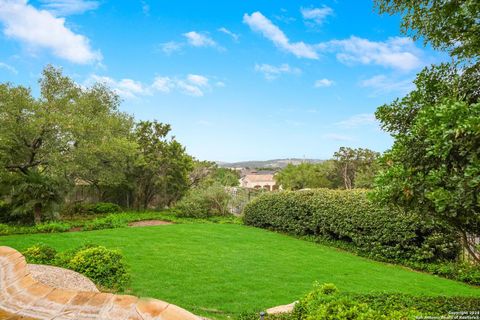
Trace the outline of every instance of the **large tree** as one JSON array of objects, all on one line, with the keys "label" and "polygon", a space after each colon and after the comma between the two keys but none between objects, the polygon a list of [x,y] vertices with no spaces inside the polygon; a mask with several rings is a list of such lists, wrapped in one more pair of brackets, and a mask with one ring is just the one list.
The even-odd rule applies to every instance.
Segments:
[{"label": "large tree", "polygon": [[434,48],[451,52],[451,54],[460,58],[474,59],[478,59],[480,43],[480,1],[476,0],[375,0],[376,6],[381,13],[396,14],[402,14],[402,31],[406,34],[412,36],[415,40],[419,39],[423,39],[425,43],[430,43]]},{"label": "large tree", "polygon": [[282,186],[282,188],[289,190],[297,190],[307,188],[332,188],[336,186],[335,181],[335,169],[332,161],[326,161],[317,164],[309,163],[302,163],[298,165],[288,164],[286,167],[276,174],[275,179],[277,183]]},{"label": "large tree", "polygon": [[415,81],[416,89],[405,97],[377,108],[376,116],[380,121],[384,130],[392,134],[395,140],[392,149],[381,158],[386,168],[378,177],[375,197],[384,203],[396,205],[441,219],[457,230],[462,237],[464,246],[474,260],[480,261],[480,256],[469,236],[480,236],[480,105],[480,64],[478,60],[480,53],[480,2],[475,0],[449,1],[421,0],[417,1],[397,0],[377,0],[376,2],[381,12],[402,13],[403,31],[417,38],[423,37],[424,41],[439,49],[449,51],[455,62],[426,68],[418,74]]},{"label": "large tree", "polygon": [[370,187],[373,182],[373,178],[378,168],[376,163],[379,153],[368,149],[359,148],[355,149],[348,147],[340,147],[338,151],[334,153],[334,162],[337,168],[337,171],[343,182],[345,189],[351,189],[357,187]]},{"label": "large tree", "polygon": [[172,137],[168,136],[171,129],[170,125],[161,123],[156,121],[141,121],[135,125],[134,136],[138,145],[137,155],[130,176],[133,181],[135,206],[139,209],[146,209],[153,205],[162,207],[170,205],[173,202],[180,199],[182,195],[186,192],[190,184],[189,175],[193,168],[193,159],[185,152],[185,148]]},{"label": "large tree", "polygon": [[[60,195],[79,180],[96,181],[116,180],[123,179],[114,176],[122,175],[122,162],[117,159],[131,153],[132,145],[128,138],[128,133],[132,125],[131,118],[118,111],[119,98],[109,89],[101,85],[85,88],[78,85],[69,78],[62,75],[61,70],[50,66],[44,69],[40,82],[40,96],[36,99],[26,87],[0,84],[0,169],[4,191],[1,196],[15,208],[23,208],[26,214],[34,213],[36,222],[40,221],[45,209],[53,207],[49,203],[63,199]],[[24,190],[23,195],[19,198],[19,190]],[[102,172],[96,171],[102,167]]]},{"label": "large tree", "polygon": [[472,257],[479,259],[467,235],[480,235],[480,72],[478,64],[459,73],[450,65],[433,66],[422,71],[415,81],[417,88],[404,98],[383,106],[377,110],[376,115],[385,130],[391,133],[395,139],[392,149],[383,155],[382,160],[386,168],[377,178],[376,198],[385,203],[392,203],[442,219],[459,231],[466,249],[470,252]]}]

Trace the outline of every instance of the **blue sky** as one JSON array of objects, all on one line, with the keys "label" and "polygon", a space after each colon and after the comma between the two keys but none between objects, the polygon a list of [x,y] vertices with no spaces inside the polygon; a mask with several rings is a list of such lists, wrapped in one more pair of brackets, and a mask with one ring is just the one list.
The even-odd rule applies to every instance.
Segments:
[{"label": "blue sky", "polygon": [[203,160],[237,161],[297,157],[328,159],[340,146],[365,147],[378,151],[389,149],[392,139],[380,130],[372,115],[377,107],[403,95],[411,89],[415,74],[424,66],[442,61],[446,57],[400,34],[400,20],[398,16],[380,16],[375,12],[371,1],[320,1],[314,0],[288,1],[244,0],[240,1],[146,0],[117,1],[71,0],[0,0],[0,80],[29,86],[37,93],[37,81],[43,67],[48,64],[62,67],[65,73],[84,86],[98,81],[107,83],[123,98],[122,110],[134,114],[137,119],[155,119],[172,125],[173,133],[192,155]]}]

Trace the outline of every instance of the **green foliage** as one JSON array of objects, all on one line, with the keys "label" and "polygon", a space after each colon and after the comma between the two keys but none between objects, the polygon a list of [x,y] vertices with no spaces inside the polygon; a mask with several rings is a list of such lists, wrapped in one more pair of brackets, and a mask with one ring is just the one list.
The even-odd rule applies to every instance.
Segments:
[{"label": "green foliage", "polygon": [[212,179],[214,183],[216,182],[223,186],[232,187],[240,186],[239,185],[239,183],[240,175],[238,171],[226,168],[222,168],[216,167],[213,171],[211,175],[211,179]]},{"label": "green foliage", "polygon": [[133,190],[135,206],[139,209],[147,209],[154,205],[158,207],[163,207],[167,206],[181,198],[187,190],[189,185],[189,174],[193,168],[193,158],[187,154],[184,147],[177,141],[173,138],[168,139],[168,135],[171,129],[170,125],[161,123],[156,121],[141,121],[135,125],[134,138],[138,145],[138,148],[135,161],[130,173],[130,179],[134,187]]},{"label": "green foliage", "polygon": [[103,287],[120,291],[124,290],[128,284],[130,279],[124,258],[120,251],[108,249],[102,246],[98,246],[79,250],[73,257],[67,265],[73,270],[83,274],[93,280],[97,284]]},{"label": "green foliage", "polygon": [[455,262],[433,263],[427,263],[429,264],[414,262],[405,262],[406,265],[415,269],[424,271],[447,278],[456,280],[475,285],[480,285],[480,267],[478,264],[474,264],[466,262]]},{"label": "green foliage", "polygon": [[52,221],[54,222],[50,222],[38,224],[35,227],[36,232],[41,233],[45,233],[64,232],[68,231],[71,229],[71,225],[67,223]]},{"label": "green foliage", "polygon": [[112,203],[99,202],[92,205],[90,211],[91,211],[96,214],[116,213],[121,211],[121,207],[119,205]]},{"label": "green foliage", "polygon": [[313,290],[306,294],[296,305],[290,319],[303,320],[320,320],[363,319],[367,320],[372,319],[386,319],[384,320],[396,319],[400,320],[407,319],[414,319],[422,316],[441,317],[445,317],[450,315],[452,311],[474,312],[478,310],[480,299],[472,297],[442,297],[414,296],[403,294],[356,294],[342,293],[336,290],[326,290],[327,287],[331,289],[332,284],[326,285],[322,285],[316,284]]},{"label": "green foliage", "polygon": [[389,209],[376,205],[367,199],[367,192],[362,190],[338,190],[319,189],[319,190],[290,192],[270,193],[260,196],[247,205],[244,211],[244,224],[284,232],[296,235],[330,239],[350,243],[362,254],[379,260],[398,261],[406,260],[427,262],[431,261],[452,260],[457,257],[459,250],[456,237],[448,227],[434,220],[421,220],[417,214],[410,212],[406,213],[397,210]]},{"label": "green foliage", "polygon": [[110,229],[123,227],[127,227],[127,223],[123,217],[120,217],[114,214],[111,214],[107,216],[102,218],[97,218],[90,222],[86,224],[83,228],[83,230],[91,230]]},{"label": "green foliage", "polygon": [[425,43],[430,43],[434,48],[444,50],[450,51],[452,55],[467,59],[472,58],[477,58],[480,51],[480,25],[479,21],[480,3],[476,0],[450,1],[420,0],[411,1],[407,0],[375,0],[375,4],[381,13],[396,14],[402,14],[402,32],[412,37],[416,40],[423,39]]},{"label": "green foliage", "polygon": [[28,263],[37,264],[52,264],[54,260],[57,253],[55,249],[51,247],[44,244],[39,244],[32,246],[27,249],[23,253]]},{"label": "green foliage", "polygon": [[338,185],[335,180],[336,176],[335,169],[332,161],[326,161],[318,164],[308,163],[304,163],[297,165],[289,164],[283,169],[275,175],[275,181],[285,189],[290,190],[297,190],[307,188],[330,188],[335,187]]},{"label": "green foliage", "polygon": [[57,253],[55,249],[43,244],[37,244],[26,249],[23,253],[28,263],[54,265],[76,271],[86,276],[98,285],[108,289],[119,291],[124,290],[128,284],[130,279],[125,261],[120,251],[108,249],[104,247],[91,244],[86,244],[76,248]]},{"label": "green foliage", "polygon": [[63,214],[71,216],[80,215],[90,215],[99,214],[116,213],[121,211],[121,207],[118,205],[113,203],[100,202],[96,203],[73,203],[66,206],[63,210]]},{"label": "green foliage", "polygon": [[423,70],[417,77],[415,83],[417,88],[404,98],[378,108],[376,115],[385,130],[389,131],[395,138],[394,147],[383,155],[381,160],[385,168],[377,177],[375,199],[385,204],[398,205],[409,210],[413,209],[426,215],[434,216],[444,221],[457,230],[463,236],[466,249],[480,261],[480,255],[467,240],[467,235],[479,235],[480,225],[480,203],[478,195],[480,188],[480,160],[479,155],[480,135],[478,134],[480,125],[480,63],[466,67],[445,64]]},{"label": "green foliage", "polygon": [[205,185],[193,188],[176,204],[176,208],[178,211],[178,216],[183,217],[187,217],[204,218],[212,216],[222,216],[229,215],[229,204],[232,197],[225,189],[225,187],[217,183],[210,185]]},{"label": "green foliage", "polygon": [[369,188],[372,186],[375,175],[379,169],[377,161],[379,153],[371,150],[362,148],[354,149],[347,147],[341,147],[338,151],[334,153],[334,163],[337,169],[337,173],[343,182],[343,186],[345,189],[360,188],[364,187]]},{"label": "green foliage", "polygon": [[126,160],[135,146],[129,139],[133,119],[118,111],[119,100],[117,95],[100,84],[87,88],[75,84],[70,78],[63,76],[61,70],[49,66],[44,69],[40,83],[40,97],[34,98],[30,90],[21,86],[15,87],[9,84],[0,84],[0,100],[2,104],[0,111],[0,198],[11,204],[11,215],[27,216],[36,223],[55,212],[55,205],[61,202],[65,193],[78,181],[88,182],[97,188],[104,184],[115,184],[123,180]]}]

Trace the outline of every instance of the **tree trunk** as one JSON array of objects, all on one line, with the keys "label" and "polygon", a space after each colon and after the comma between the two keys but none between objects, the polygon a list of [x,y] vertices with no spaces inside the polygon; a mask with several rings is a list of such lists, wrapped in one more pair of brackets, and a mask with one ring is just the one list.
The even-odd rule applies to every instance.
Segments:
[{"label": "tree trunk", "polygon": [[34,223],[37,224],[41,223],[42,208],[42,204],[40,203],[38,203],[34,205]]},{"label": "tree trunk", "polygon": [[468,236],[466,232],[462,230],[461,233],[462,238],[464,246],[467,251],[469,255],[475,262],[476,263],[480,263],[480,255],[476,252],[475,251],[470,244],[469,239],[468,241]]}]

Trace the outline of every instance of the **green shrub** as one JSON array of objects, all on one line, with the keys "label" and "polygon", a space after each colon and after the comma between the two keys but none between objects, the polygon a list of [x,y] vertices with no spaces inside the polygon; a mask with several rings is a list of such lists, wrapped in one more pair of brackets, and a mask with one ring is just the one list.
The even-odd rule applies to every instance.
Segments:
[{"label": "green shrub", "polygon": [[101,246],[83,249],[77,252],[69,262],[68,266],[73,270],[83,274],[93,280],[97,284],[103,287],[116,290],[124,290],[129,281],[129,276],[123,256],[118,250],[110,250]]},{"label": "green shrub", "polygon": [[458,262],[454,262],[434,263],[426,264],[411,262],[406,261],[404,264],[412,268],[424,271],[447,278],[462,281],[471,284],[476,285],[480,285],[480,265]]},{"label": "green shrub", "polygon": [[62,213],[63,215],[72,216],[79,216],[99,214],[116,213],[122,210],[120,206],[116,204],[112,203],[105,202],[93,203],[82,203],[76,202],[68,204],[63,208]]},{"label": "green shrub", "polygon": [[39,264],[52,264],[54,260],[57,253],[55,249],[44,244],[37,244],[30,247],[23,252],[23,256],[24,255],[28,263]]},{"label": "green shrub", "polygon": [[248,204],[244,211],[244,224],[279,231],[301,236],[309,236],[352,244],[361,254],[380,260],[389,261],[410,261],[427,262],[449,260],[453,260],[459,255],[459,244],[453,231],[439,222],[422,218],[418,214],[388,210],[373,203],[367,199],[367,192],[363,190],[340,190],[319,189],[310,191],[304,191],[269,193],[260,196]]},{"label": "green shrub", "polygon": [[71,227],[68,223],[56,222],[47,222],[49,223],[44,223],[36,225],[35,228],[37,232],[41,233],[45,233],[64,232],[68,231],[72,228]]},{"label": "green shrub", "polygon": [[179,211],[177,215],[183,217],[204,218],[214,216],[222,216],[229,215],[228,205],[231,200],[231,196],[225,189],[225,187],[219,184],[213,184],[213,185],[197,187],[192,189],[177,203],[176,208]]},{"label": "green shrub", "polygon": [[74,258],[77,253],[83,250],[91,248],[98,247],[98,245],[90,244],[84,244],[84,245],[71,249],[60,252],[59,252],[55,255],[55,259],[52,262],[52,264],[60,267],[69,268],[70,261]]},{"label": "green shrub", "polygon": [[448,317],[452,311],[477,311],[480,304],[480,298],[470,297],[446,297],[438,296],[434,297],[424,296],[412,296],[404,294],[389,294],[385,293],[367,294],[361,294],[341,293],[331,284],[320,285],[316,284],[313,290],[306,294],[295,306],[291,319],[301,320],[354,319],[370,319],[399,320],[414,319],[418,317],[433,317],[437,318]]},{"label": "green shrub", "polygon": [[122,217],[118,217],[114,215],[111,214],[103,218],[99,218],[95,219],[84,226],[83,230],[96,230],[105,229],[118,228],[127,226],[127,222]]},{"label": "green shrub", "polygon": [[92,211],[97,214],[116,213],[121,211],[122,210],[120,206],[116,204],[112,203],[100,202],[93,205],[92,204],[91,211]]}]

